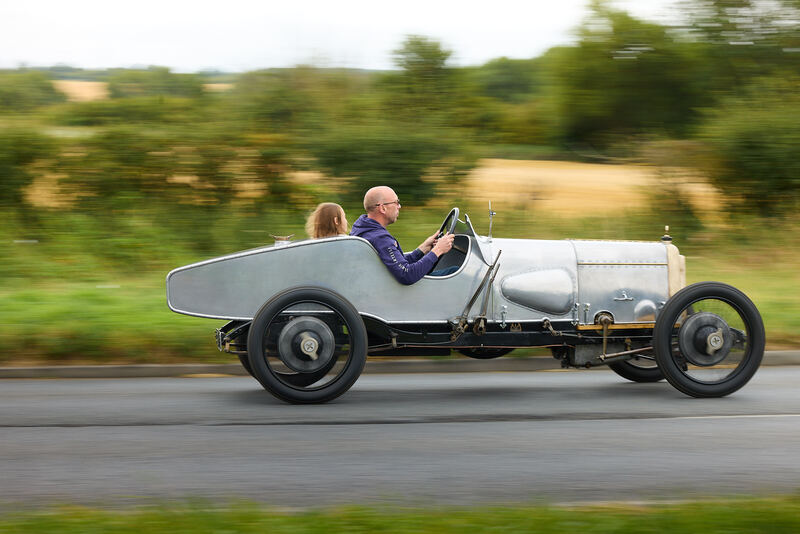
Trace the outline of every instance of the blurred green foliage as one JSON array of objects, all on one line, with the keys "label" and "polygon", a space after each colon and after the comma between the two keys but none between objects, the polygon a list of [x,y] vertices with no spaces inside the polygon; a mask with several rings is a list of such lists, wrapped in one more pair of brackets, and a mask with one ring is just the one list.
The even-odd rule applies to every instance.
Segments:
[{"label": "blurred green foliage", "polygon": [[447,63],[453,51],[444,49],[440,42],[417,35],[409,35],[399,49],[393,52],[394,61],[399,71],[384,75],[383,83],[388,106],[403,117],[432,120],[439,113],[447,109],[456,87],[454,69],[450,68]]},{"label": "blurred green foliage", "polygon": [[491,60],[481,67],[475,68],[471,75],[479,87],[483,96],[509,103],[515,103],[523,101],[540,92],[540,79],[542,75],[541,59],[531,59],[521,60],[502,57]]},{"label": "blurred green foliage", "polygon": [[[393,228],[399,238],[420,242],[439,222],[444,212],[408,211],[411,206],[465,204],[459,183],[477,164],[477,156],[636,162],[653,165],[661,183],[648,192],[650,205],[601,217],[552,218],[524,201],[495,225],[495,234],[511,237],[584,237],[652,239],[653,213],[677,223],[676,237],[684,253],[720,256],[700,270],[711,275],[725,266],[730,249],[742,248],[766,258],[797,247],[774,236],[793,236],[800,199],[800,60],[800,7],[796,0],[688,0],[680,4],[679,23],[668,25],[639,20],[603,1],[595,0],[572,46],[560,46],[531,59],[497,58],[481,66],[457,67],[450,62],[453,52],[434,39],[412,34],[393,51],[396,70],[380,72],[302,66],[234,74],[211,72],[182,75],[161,67],[83,71],[66,66],[0,71],[0,238],[11,245],[0,266],[5,282],[0,348],[11,354],[27,301],[43,307],[32,315],[48,327],[30,344],[37,357],[127,358],[175,343],[166,325],[148,336],[132,325],[157,317],[147,307],[164,301],[159,294],[165,270],[180,264],[271,242],[270,236],[296,233],[308,211],[320,201],[339,201],[354,220],[365,189],[377,184],[391,184],[406,203],[404,219],[415,218],[419,225]],[[780,285],[764,282],[767,324],[781,342],[796,342],[796,325],[789,316],[798,305],[779,299]],[[66,102],[50,79],[107,80],[111,99],[84,102]],[[702,175],[723,195],[725,212],[710,215],[689,200],[685,187]],[[781,266],[740,263],[752,279],[786,277]],[[93,286],[118,280],[124,289],[95,299]],[[192,326],[174,335],[198,344],[199,331]],[[203,88],[208,81],[231,83],[231,89],[214,93]],[[299,174],[320,171],[327,180],[301,180]],[[187,357],[212,357],[181,346]]]},{"label": "blurred green foliage", "polygon": [[704,59],[692,56],[692,49],[671,36],[666,27],[637,20],[626,13],[609,8],[604,3],[594,2],[591,21],[580,28],[578,46],[563,49],[553,66],[557,111],[563,120],[560,134],[564,142],[607,146],[614,137],[651,132],[660,132],[674,136],[683,135],[694,119],[695,109],[708,103],[710,98],[698,81],[698,64]]},{"label": "blurred green foliage", "polygon": [[327,175],[350,179],[343,192],[348,200],[355,203],[362,199],[365,191],[374,186],[390,184],[407,199],[416,202],[423,202],[434,194],[436,182],[456,182],[475,166],[475,159],[458,140],[448,136],[448,131],[418,129],[413,127],[387,124],[336,129],[310,140],[309,150],[316,158],[321,168]]},{"label": "blurred green foliage", "polygon": [[120,98],[148,96],[197,98],[203,94],[202,80],[198,75],[173,73],[168,68],[154,66],[144,70],[122,70],[112,74],[107,80],[110,98]]},{"label": "blurred green foliage", "polygon": [[163,503],[123,511],[76,507],[8,512],[0,515],[0,529],[7,534],[60,532],[64,534],[106,532],[122,534],[129,533],[261,533],[282,534],[309,533],[397,533],[440,534],[469,532],[480,533],[533,533],[548,534],[582,532],[593,533],[646,534],[665,532],[677,534],[786,534],[795,533],[800,527],[800,505],[796,496],[765,498],[735,498],[723,500],[702,499],[680,503],[638,504],[617,503],[577,506],[534,505],[411,507],[377,506],[353,506],[283,511],[253,502],[223,504],[202,502],[184,503]]},{"label": "blurred green foliage", "polygon": [[34,177],[34,172],[31,168],[33,163],[48,156],[52,156],[54,152],[53,143],[50,139],[29,128],[11,128],[0,130],[0,180],[0,207],[24,207],[23,195],[25,190],[30,184]]},{"label": "blurred green foliage", "polygon": [[201,107],[201,103],[195,100],[177,97],[164,97],[142,96],[115,100],[104,100],[68,103],[52,108],[51,112],[52,120],[57,124],[72,126],[99,126],[136,123],[183,124],[195,122],[203,117],[205,110]]},{"label": "blurred green foliage", "polygon": [[761,215],[770,216],[788,211],[797,206],[800,199],[800,101],[800,77],[789,75],[755,79],[738,94],[724,99],[718,107],[709,111],[707,120],[700,131],[700,137],[707,141],[714,158],[705,169],[712,182],[724,195],[731,207],[744,212],[755,211]]},{"label": "blurred green foliage", "polygon": [[27,112],[39,107],[67,100],[65,95],[56,90],[46,75],[38,71],[23,70],[17,71],[0,71],[0,114]]}]

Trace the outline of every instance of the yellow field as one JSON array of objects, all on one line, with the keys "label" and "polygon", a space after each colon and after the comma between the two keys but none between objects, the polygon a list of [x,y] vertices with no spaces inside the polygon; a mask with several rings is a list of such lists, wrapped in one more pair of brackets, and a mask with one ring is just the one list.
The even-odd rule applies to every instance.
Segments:
[{"label": "yellow field", "polygon": [[[483,159],[467,180],[466,194],[470,200],[484,201],[491,200],[494,206],[533,206],[549,213],[561,215],[572,214],[578,216],[615,213],[642,205],[646,202],[648,188],[659,187],[659,176],[652,167],[633,165],[590,164],[569,162]],[[714,188],[702,182],[681,185],[695,205],[705,211],[720,204]]]},{"label": "yellow field", "polygon": [[[596,216],[608,213],[617,215],[622,211],[646,205],[648,188],[659,187],[659,176],[652,166],[593,164],[555,161],[483,159],[469,175],[458,195],[462,199],[482,204],[490,200],[495,208],[529,208],[534,207],[555,215]],[[700,180],[690,183],[680,185],[700,213],[713,213],[720,201],[715,189]],[[292,174],[292,179],[300,183],[332,183],[321,174],[313,171],[305,171]],[[444,209],[449,206],[450,198],[442,200]],[[430,204],[437,205],[435,198]]]},{"label": "yellow field", "polygon": [[[53,83],[57,90],[65,94],[68,100],[74,102],[79,102],[99,100],[105,99],[109,97],[108,90],[106,82],[67,80],[55,80]],[[220,83],[212,83],[208,84],[204,84],[204,89],[210,92],[223,92],[231,89],[234,84]]]},{"label": "yellow field", "polygon": [[208,83],[203,85],[204,89],[209,92],[222,92],[227,91],[233,88],[235,84],[227,83]]},{"label": "yellow field", "polygon": [[56,89],[66,95],[69,101],[80,102],[98,100],[108,98],[107,84],[104,82],[65,80],[55,80],[53,83]]}]

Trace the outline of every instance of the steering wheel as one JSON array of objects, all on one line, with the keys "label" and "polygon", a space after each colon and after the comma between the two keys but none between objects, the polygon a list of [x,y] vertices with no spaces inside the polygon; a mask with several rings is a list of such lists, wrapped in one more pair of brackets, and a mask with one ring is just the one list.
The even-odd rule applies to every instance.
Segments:
[{"label": "steering wheel", "polygon": [[443,236],[443,235],[453,233],[456,225],[458,221],[459,209],[460,208],[454,207],[449,213],[443,222],[437,234],[436,240],[437,239]]}]

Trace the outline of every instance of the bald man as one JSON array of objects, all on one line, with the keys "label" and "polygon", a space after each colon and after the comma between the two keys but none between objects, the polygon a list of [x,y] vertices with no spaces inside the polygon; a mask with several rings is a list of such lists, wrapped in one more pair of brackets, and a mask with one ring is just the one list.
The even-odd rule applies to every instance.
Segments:
[{"label": "bald man", "polygon": [[429,273],[440,256],[451,250],[454,236],[450,233],[437,239],[438,232],[429,237],[412,252],[404,254],[395,238],[388,231],[386,227],[397,220],[401,206],[399,199],[394,191],[386,186],[377,186],[367,191],[364,198],[364,207],[367,213],[361,215],[353,224],[350,235],[362,237],[371,243],[393,276],[402,284],[411,285]]}]

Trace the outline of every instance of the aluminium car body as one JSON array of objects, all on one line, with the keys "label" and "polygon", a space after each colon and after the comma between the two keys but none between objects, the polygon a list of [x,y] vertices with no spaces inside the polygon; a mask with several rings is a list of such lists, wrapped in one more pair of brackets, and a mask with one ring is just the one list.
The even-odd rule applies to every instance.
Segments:
[{"label": "aluminium car body", "polygon": [[[477,235],[467,215],[462,222],[454,208],[441,227],[456,233],[453,250],[440,258],[437,269],[456,265],[457,271],[446,276],[428,276],[408,287],[393,279],[368,241],[357,237],[338,237],[276,244],[215,258],[175,269],[167,275],[167,305],[177,313],[230,321],[217,333],[219,349],[237,353],[245,366],[272,394],[291,402],[324,402],[344,392],[356,380],[367,354],[446,354],[453,348],[478,359],[498,357],[517,347],[548,346],[564,366],[608,365],[622,376],[637,381],[652,381],[666,377],[683,392],[697,396],[718,396],[739,389],[755,371],[763,353],[763,325],[753,304],[740,292],[724,285],[686,288],[685,260],[668,236],[653,242],[566,240],[501,239]],[[659,319],[666,307],[670,317],[662,320],[660,339],[656,339]],[[734,358],[736,372],[718,372]],[[709,312],[702,309],[705,301],[713,301]]]}]

